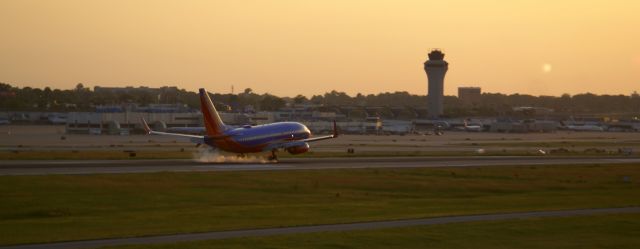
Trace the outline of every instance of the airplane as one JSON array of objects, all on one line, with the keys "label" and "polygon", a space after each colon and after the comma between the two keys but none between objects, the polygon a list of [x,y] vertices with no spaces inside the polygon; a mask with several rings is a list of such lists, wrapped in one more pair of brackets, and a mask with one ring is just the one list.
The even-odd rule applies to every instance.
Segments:
[{"label": "airplane", "polygon": [[464,126],[465,130],[469,132],[481,132],[483,129],[482,125],[476,124],[469,125],[465,119]]},{"label": "airplane", "polygon": [[604,127],[595,125],[586,124],[584,125],[566,125],[565,128],[572,131],[596,131],[600,132],[604,131]]},{"label": "airplane", "polygon": [[461,131],[474,132],[479,132],[483,131],[483,129],[482,125],[478,124],[473,124],[469,125],[467,121],[468,120],[464,120],[464,126],[462,127],[456,128]]},{"label": "airplane", "polygon": [[564,122],[560,122],[563,128],[567,130],[576,131],[596,131],[601,132],[605,130],[604,127],[592,124],[584,124],[580,125],[574,124],[565,124]]},{"label": "airplane", "polygon": [[307,152],[310,148],[309,143],[322,140],[331,139],[338,137],[336,122],[333,123],[333,134],[325,136],[312,137],[309,129],[303,124],[296,122],[279,122],[255,126],[247,125],[237,128],[230,127],[224,124],[210,98],[208,94],[204,88],[200,88],[199,93],[201,109],[204,120],[206,135],[194,135],[178,133],[160,132],[151,130],[145,119],[141,118],[142,125],[147,134],[152,135],[174,136],[191,141],[199,146],[205,144],[219,150],[238,154],[243,157],[245,153],[253,153],[270,152],[269,161],[277,161],[277,157],[276,152],[283,149],[291,154],[299,154]]}]

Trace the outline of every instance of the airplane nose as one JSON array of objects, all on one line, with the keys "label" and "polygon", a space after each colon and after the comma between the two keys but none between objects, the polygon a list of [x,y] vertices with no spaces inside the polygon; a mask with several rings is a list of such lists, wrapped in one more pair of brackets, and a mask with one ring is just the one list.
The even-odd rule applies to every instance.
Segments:
[{"label": "airplane nose", "polygon": [[311,136],[311,133],[307,126],[302,125],[303,131],[304,134],[307,138]]}]

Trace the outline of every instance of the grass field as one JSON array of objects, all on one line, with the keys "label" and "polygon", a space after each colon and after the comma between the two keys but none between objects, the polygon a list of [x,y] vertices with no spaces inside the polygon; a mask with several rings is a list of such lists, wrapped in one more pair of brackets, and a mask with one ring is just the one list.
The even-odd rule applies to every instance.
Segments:
[{"label": "grass field", "polygon": [[370,249],[395,248],[409,249],[414,248],[519,248],[523,249],[544,248],[640,248],[640,214],[627,214],[623,215],[602,215],[582,217],[550,218],[466,223],[374,230],[368,231],[334,232],[232,239],[157,245],[150,245],[107,247],[113,249],[137,249],[141,248],[158,249],[172,248],[191,249],[218,248],[322,248],[330,249],[337,248],[366,248]]},{"label": "grass field", "polygon": [[606,207],[640,206],[640,165],[586,165],[580,166],[441,168],[401,169],[373,169],[243,172],[180,173],[30,176],[1,176],[0,182],[0,244],[9,244],[164,234],[235,229],[319,224],[501,212]]}]

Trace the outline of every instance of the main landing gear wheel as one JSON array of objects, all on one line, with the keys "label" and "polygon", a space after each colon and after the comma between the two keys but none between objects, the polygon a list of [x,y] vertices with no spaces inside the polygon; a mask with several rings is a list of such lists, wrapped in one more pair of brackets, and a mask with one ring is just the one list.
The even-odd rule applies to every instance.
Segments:
[{"label": "main landing gear wheel", "polygon": [[277,162],[278,160],[276,153],[276,152],[274,149],[271,153],[271,154],[268,158],[269,161],[272,161]]}]

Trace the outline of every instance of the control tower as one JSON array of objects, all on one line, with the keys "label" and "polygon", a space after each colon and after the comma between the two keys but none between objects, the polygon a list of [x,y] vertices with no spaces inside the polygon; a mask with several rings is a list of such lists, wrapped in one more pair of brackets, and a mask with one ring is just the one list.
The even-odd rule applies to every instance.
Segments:
[{"label": "control tower", "polygon": [[443,113],[444,85],[444,78],[448,68],[448,63],[444,59],[444,54],[440,50],[434,49],[428,55],[429,59],[424,64],[424,69],[428,78],[428,114],[429,118],[439,118]]}]

